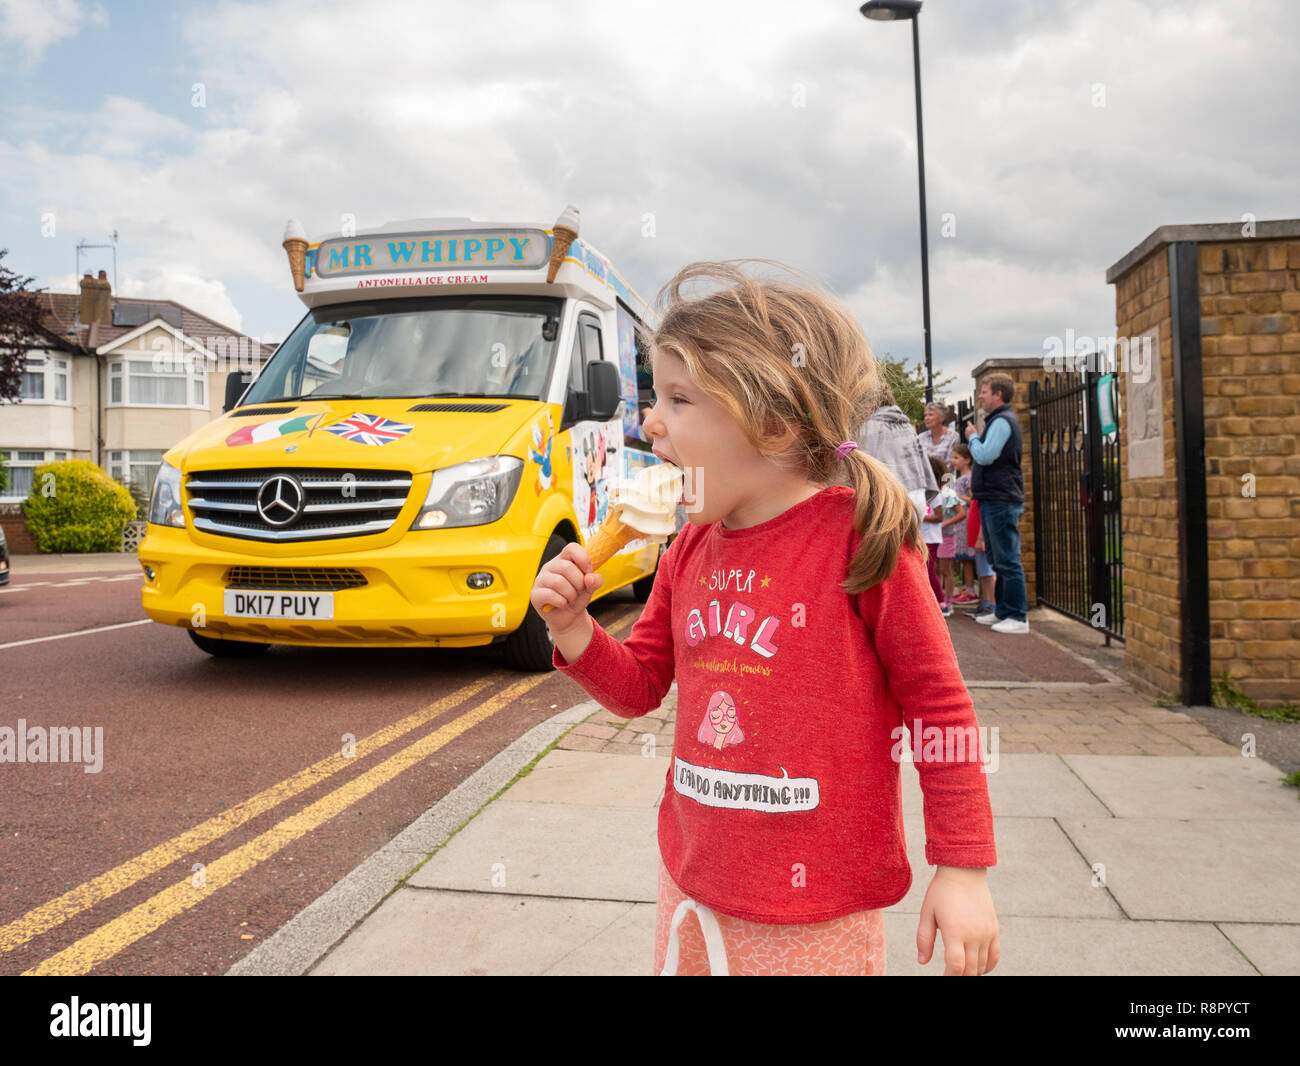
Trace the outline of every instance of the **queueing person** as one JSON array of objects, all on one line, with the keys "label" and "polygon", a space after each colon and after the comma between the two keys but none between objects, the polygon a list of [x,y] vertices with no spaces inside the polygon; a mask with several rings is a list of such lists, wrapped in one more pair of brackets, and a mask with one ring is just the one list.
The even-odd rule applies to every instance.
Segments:
[{"label": "queueing person", "polygon": [[918,433],[918,437],[927,456],[937,456],[943,463],[946,472],[953,469],[951,458],[953,447],[961,442],[957,433],[950,425],[955,418],[954,413],[943,403],[933,401],[926,404],[924,415],[924,428]]},{"label": "queueing person", "polygon": [[975,464],[972,475],[972,493],[979,506],[982,532],[990,561],[996,573],[994,612],[977,615],[976,622],[989,625],[998,633],[1028,633],[1026,585],[1020,555],[1019,523],[1024,509],[1024,492],[1022,471],[1022,435],[1018,421],[1010,405],[1014,392],[1014,381],[1006,374],[994,373],[981,382],[977,399],[985,415],[984,433],[977,435],[973,424],[966,426],[967,444]]},{"label": "queueing person", "polygon": [[[915,509],[923,541],[928,545],[936,534],[932,525],[925,520],[930,503],[939,492],[939,482],[921,444],[905,414],[897,404],[891,388],[882,382],[878,407],[859,430],[863,450],[886,466],[902,484]],[[929,582],[942,611],[946,616],[950,613],[932,556],[927,550],[926,563]]]},{"label": "queueing person", "polygon": [[993,613],[995,573],[988,561],[983,542],[979,537],[979,522],[977,506],[971,493],[971,474],[973,463],[968,446],[962,443],[954,445],[952,455],[954,471],[959,475],[954,483],[954,490],[966,508],[965,517],[955,526],[956,558],[963,566],[963,589],[951,600],[955,606],[978,608],[979,613]]}]

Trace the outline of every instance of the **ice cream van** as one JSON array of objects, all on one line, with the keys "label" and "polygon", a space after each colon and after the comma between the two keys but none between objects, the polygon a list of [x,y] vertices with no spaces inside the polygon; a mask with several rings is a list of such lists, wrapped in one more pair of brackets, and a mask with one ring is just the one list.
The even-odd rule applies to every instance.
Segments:
[{"label": "ice cream van", "polygon": [[[638,352],[637,324],[652,325],[651,310],[601,254],[578,236],[578,211],[570,206],[553,226],[480,222],[462,218],[420,219],[308,240],[300,224],[290,221],[283,244],[307,314],[250,382],[236,370],[227,379],[225,415],[166,451],[152,491],[147,534],[137,552],[146,577],[141,602],[150,619],[186,629],[197,647],[217,657],[249,657],[274,645],[466,647],[500,643],[508,665],[525,670],[551,669],[552,642],[529,597],[537,571],[569,542],[587,543],[607,515],[611,489],[660,459],[652,455],[639,416],[649,397],[648,355]],[[664,545],[645,539],[631,542],[605,566],[596,599],[629,585],[645,601]]]}]

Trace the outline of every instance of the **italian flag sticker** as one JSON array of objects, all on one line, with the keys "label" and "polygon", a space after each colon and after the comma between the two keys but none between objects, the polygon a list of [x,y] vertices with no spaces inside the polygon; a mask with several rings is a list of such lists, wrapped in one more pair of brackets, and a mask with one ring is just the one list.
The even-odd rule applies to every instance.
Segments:
[{"label": "italian flag sticker", "polygon": [[283,435],[305,429],[313,419],[318,418],[318,413],[298,417],[243,426],[226,438],[226,445],[237,446],[270,440]]}]

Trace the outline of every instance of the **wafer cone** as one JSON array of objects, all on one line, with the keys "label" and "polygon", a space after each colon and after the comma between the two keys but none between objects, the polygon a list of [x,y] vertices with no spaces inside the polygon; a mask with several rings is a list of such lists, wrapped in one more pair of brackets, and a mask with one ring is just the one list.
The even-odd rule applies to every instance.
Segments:
[{"label": "wafer cone", "polygon": [[[586,550],[591,561],[593,573],[597,571],[620,550],[632,541],[647,536],[621,521],[616,511],[611,510],[586,545]],[[550,611],[554,605],[548,604],[543,607],[544,612]]]},{"label": "wafer cone", "polygon": [[305,255],[309,244],[305,239],[295,238],[287,238],[282,243],[288,255],[296,291],[302,292],[305,284]]},{"label": "wafer cone", "polygon": [[547,279],[547,283],[552,283],[570,247],[577,236],[579,221],[579,210],[570,204],[554,225],[552,231],[552,242]]}]

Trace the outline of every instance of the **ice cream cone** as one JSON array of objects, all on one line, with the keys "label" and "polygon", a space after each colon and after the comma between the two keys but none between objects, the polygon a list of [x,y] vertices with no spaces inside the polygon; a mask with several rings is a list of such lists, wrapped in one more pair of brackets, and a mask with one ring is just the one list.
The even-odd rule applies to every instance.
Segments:
[{"label": "ice cream cone", "polygon": [[299,239],[292,239],[283,241],[283,245],[288,255],[296,291],[302,292],[305,284],[305,256],[308,245],[307,241]]},{"label": "ice cream cone", "polygon": [[[663,544],[675,526],[676,506],[682,490],[682,475],[680,470],[668,464],[658,464],[641,469],[631,484],[624,482],[615,487],[615,495],[605,519],[588,541],[586,548],[594,573],[631,542],[643,538]],[[552,604],[543,606],[543,612],[551,610]]]},{"label": "ice cream cone", "polygon": [[552,232],[552,244],[547,279],[548,283],[552,283],[568,251],[578,234],[579,220],[579,210],[570,204],[554,225]]},{"label": "ice cream cone", "polygon": [[594,571],[598,570],[623,548],[632,541],[644,535],[621,520],[618,514],[611,512],[587,544],[587,551]]},{"label": "ice cream cone", "polygon": [[295,219],[288,222],[282,245],[287,252],[296,290],[302,293],[305,283],[305,257],[308,246],[308,242],[300,224]]},{"label": "ice cream cone", "polygon": [[[624,547],[632,541],[646,535],[622,522],[617,512],[611,509],[602,524],[591,537],[586,546],[586,550],[591,561],[593,573],[597,571]],[[552,610],[553,605],[549,604],[543,606],[544,613]]]}]

